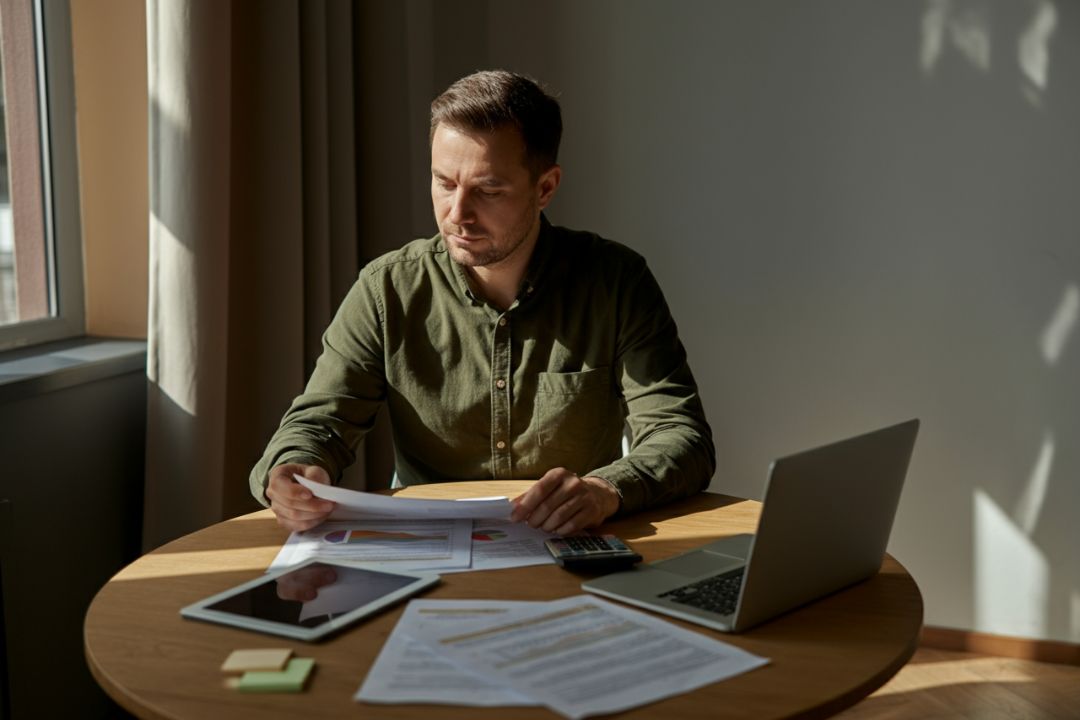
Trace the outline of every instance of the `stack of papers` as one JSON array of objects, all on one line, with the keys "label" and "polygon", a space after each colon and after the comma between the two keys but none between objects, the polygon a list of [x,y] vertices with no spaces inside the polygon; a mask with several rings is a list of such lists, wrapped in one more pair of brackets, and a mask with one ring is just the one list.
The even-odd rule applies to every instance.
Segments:
[{"label": "stack of papers", "polygon": [[327,521],[308,531],[292,533],[268,569],[281,569],[311,559],[405,571],[436,571],[441,573],[503,568],[552,563],[553,559],[544,546],[544,540],[553,536],[521,523],[509,522],[512,505],[506,497],[457,500],[428,500],[384,496],[316,483],[298,476],[293,477],[318,497],[335,502],[337,506]]},{"label": "stack of papers", "polygon": [[769,660],[657,618],[590,596],[578,596],[550,602],[411,600],[354,699],[377,703],[438,703],[475,706],[543,705],[571,719],[624,710],[692,690],[767,664]]}]

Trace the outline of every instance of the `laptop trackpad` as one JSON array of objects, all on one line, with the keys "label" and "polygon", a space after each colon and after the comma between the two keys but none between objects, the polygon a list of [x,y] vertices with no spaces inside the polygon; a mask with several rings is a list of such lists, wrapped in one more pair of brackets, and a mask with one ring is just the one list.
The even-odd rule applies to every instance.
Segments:
[{"label": "laptop trackpad", "polygon": [[681,575],[690,578],[704,575],[721,573],[729,569],[733,569],[745,564],[745,559],[723,555],[702,550],[698,550],[666,560],[651,563],[651,566],[664,571]]}]

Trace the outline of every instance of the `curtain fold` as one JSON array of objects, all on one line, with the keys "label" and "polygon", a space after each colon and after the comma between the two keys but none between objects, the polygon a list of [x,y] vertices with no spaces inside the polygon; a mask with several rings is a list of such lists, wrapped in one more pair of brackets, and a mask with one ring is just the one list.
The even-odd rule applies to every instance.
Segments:
[{"label": "curtain fold", "polygon": [[148,415],[144,545],[147,549],[203,526],[258,507],[248,493],[247,475],[293,396],[301,390],[319,352],[321,333],[358,272],[353,11],[348,0],[296,0],[268,3],[251,0],[149,0],[147,12],[150,110],[150,305],[148,323]]}]

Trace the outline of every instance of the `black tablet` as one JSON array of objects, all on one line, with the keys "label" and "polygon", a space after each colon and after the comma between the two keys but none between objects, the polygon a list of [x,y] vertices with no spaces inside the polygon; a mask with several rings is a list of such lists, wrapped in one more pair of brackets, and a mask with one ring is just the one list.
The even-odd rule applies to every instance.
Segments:
[{"label": "black tablet", "polygon": [[348,566],[322,561],[312,560],[285,570],[268,574],[185,607],[180,610],[182,617],[209,621],[309,641],[320,638],[438,582],[439,575],[424,573],[403,573]]}]

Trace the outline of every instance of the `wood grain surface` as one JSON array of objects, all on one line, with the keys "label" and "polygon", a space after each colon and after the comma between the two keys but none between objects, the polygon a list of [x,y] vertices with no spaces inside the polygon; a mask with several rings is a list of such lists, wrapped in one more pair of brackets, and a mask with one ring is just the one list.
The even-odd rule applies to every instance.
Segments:
[{"label": "wood grain surface", "polygon": [[[84,637],[86,657],[94,677],[119,704],[141,718],[243,719],[368,717],[435,720],[439,718],[550,719],[559,716],[544,708],[473,708],[431,705],[366,705],[351,700],[401,613],[400,605],[313,645],[179,617],[179,608],[253,578],[264,572],[287,536],[267,510],[226,521],[174,541],[136,560],[103,586],[87,612]],[[674,620],[670,621],[772,659],[769,666],[698,690],[616,715],[621,718],[809,718],[830,716],[879,688],[905,664],[916,648],[923,615],[922,597],[910,574],[889,556],[877,576],[742,634],[726,634]],[[760,503],[709,493],[613,522],[599,529],[623,537],[650,562],[725,536],[755,530]],[[580,594],[581,577],[552,565],[443,575],[442,583],[421,596],[427,598],[545,600]],[[294,695],[245,695],[226,688],[219,667],[231,649],[291,646],[297,656],[315,658],[318,664],[305,693]],[[529,480],[418,485],[399,492],[405,497],[452,498],[503,495],[514,497],[530,485]]]}]

